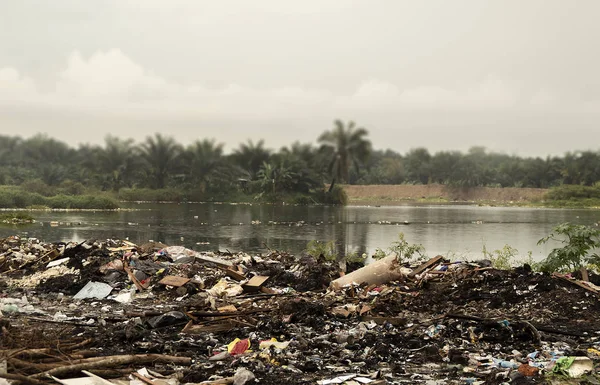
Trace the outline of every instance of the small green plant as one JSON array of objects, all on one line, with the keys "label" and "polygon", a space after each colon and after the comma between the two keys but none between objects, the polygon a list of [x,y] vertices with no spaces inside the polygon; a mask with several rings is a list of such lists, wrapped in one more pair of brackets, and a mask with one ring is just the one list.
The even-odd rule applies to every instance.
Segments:
[{"label": "small green plant", "polygon": [[499,249],[489,252],[484,243],[482,251],[484,258],[489,259],[491,262],[493,268],[501,270],[509,270],[514,266],[518,266],[528,264],[533,271],[540,271],[540,262],[534,261],[531,251],[528,251],[526,258],[517,259],[519,254],[517,249],[507,244],[501,249]]},{"label": "small green plant", "polygon": [[364,263],[366,259],[366,254],[361,255],[357,254],[359,253],[355,251],[347,254],[346,255],[344,259],[345,259],[347,263],[360,263],[364,264]]},{"label": "small green plant", "polygon": [[468,259],[468,253],[466,252],[448,251],[445,256],[444,256],[446,260],[455,261],[462,261]]},{"label": "small green plant", "polygon": [[534,260],[532,255],[532,251],[529,251],[526,258],[520,261],[519,264],[523,265],[526,264],[530,266],[533,272],[534,271],[541,271],[541,262],[535,261]]},{"label": "small green plant", "polygon": [[377,248],[374,253],[373,256],[373,258],[377,260],[385,258],[388,255],[385,250],[381,249],[382,248]]},{"label": "small green plant", "polygon": [[311,240],[307,245],[306,252],[310,255],[316,258],[323,256],[325,260],[330,261],[335,261],[337,258],[335,243],[333,241],[325,242],[320,241],[316,240]]},{"label": "small green plant", "polygon": [[589,264],[596,265],[600,263],[600,256],[593,251],[600,247],[600,229],[596,229],[585,225],[577,225],[569,223],[564,223],[555,227],[550,235],[539,240],[538,245],[546,243],[551,240],[560,242],[565,245],[562,247],[554,248],[540,266],[541,270],[545,272],[571,272],[583,268]]},{"label": "small green plant", "polygon": [[501,249],[499,249],[492,252],[488,252],[484,244],[482,252],[485,258],[489,259],[492,263],[492,267],[501,270],[508,270],[511,268],[513,260],[518,254],[518,250],[507,244]]},{"label": "small green plant", "polygon": [[406,241],[404,233],[400,232],[398,236],[398,240],[393,242],[387,250],[387,251],[377,248],[373,257],[375,259],[381,259],[391,254],[395,254],[397,259],[401,262],[405,262],[411,260],[416,254],[416,259],[419,260],[425,258],[425,250],[422,244],[411,244]]}]

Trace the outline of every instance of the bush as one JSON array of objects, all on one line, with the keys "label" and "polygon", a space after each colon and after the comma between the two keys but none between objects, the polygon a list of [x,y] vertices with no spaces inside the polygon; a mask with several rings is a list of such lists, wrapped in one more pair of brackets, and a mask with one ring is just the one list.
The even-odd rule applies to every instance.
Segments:
[{"label": "bush", "polygon": [[293,204],[302,205],[308,205],[315,204],[316,202],[313,198],[308,195],[303,194],[299,194],[292,197],[291,203]]},{"label": "bush", "polygon": [[511,269],[513,260],[518,254],[518,250],[507,244],[501,249],[492,252],[488,252],[484,244],[482,252],[484,256],[492,262],[492,266],[496,269],[503,270],[507,270]]},{"label": "bush", "polygon": [[117,203],[114,199],[105,196],[83,195],[76,196],[59,195],[48,198],[47,203],[48,206],[55,209],[98,209],[103,210],[115,209],[119,207]]},{"label": "bush", "polygon": [[38,179],[28,180],[24,182],[20,185],[21,189],[27,192],[39,194],[43,196],[50,196],[55,195],[54,188],[49,186],[39,178]]},{"label": "bush", "polygon": [[333,241],[325,242],[320,241],[316,240],[311,240],[307,245],[306,253],[316,258],[323,256],[325,260],[330,261],[335,261],[337,258],[335,243]]},{"label": "bush", "polygon": [[583,199],[600,199],[600,186],[596,185],[592,186],[574,185],[561,185],[553,188],[546,194],[546,198],[550,200],[560,200]]},{"label": "bush", "polygon": [[600,263],[600,256],[591,252],[600,247],[600,230],[583,225],[576,225],[568,223],[564,223],[555,227],[551,234],[541,239],[537,244],[543,244],[551,240],[561,242],[565,246],[553,249],[545,260],[540,263],[540,270],[547,272],[571,272],[582,268],[589,264],[596,264]]},{"label": "bush", "polygon": [[58,209],[115,209],[119,207],[117,202],[113,199],[107,196],[85,195],[70,196],[64,195],[58,195],[50,197],[45,197],[37,193],[32,193],[24,191],[20,188],[15,186],[0,186],[0,208],[17,208],[40,207],[46,207]]},{"label": "bush", "polygon": [[340,185],[335,185],[332,191],[318,190],[315,194],[315,198],[318,203],[334,205],[347,205],[348,201],[348,197],[344,189]]},{"label": "bush", "polygon": [[0,208],[25,208],[32,205],[44,204],[45,199],[48,199],[39,194],[27,192],[16,186],[0,186]]},{"label": "bush", "polygon": [[81,183],[79,182],[75,182],[71,180],[64,180],[60,185],[58,190],[62,193],[68,195],[80,195],[84,194],[85,190],[85,186]]},{"label": "bush", "polygon": [[26,223],[30,223],[34,222],[34,218],[29,213],[19,212],[8,212],[4,213],[0,213],[0,223],[22,224]]}]

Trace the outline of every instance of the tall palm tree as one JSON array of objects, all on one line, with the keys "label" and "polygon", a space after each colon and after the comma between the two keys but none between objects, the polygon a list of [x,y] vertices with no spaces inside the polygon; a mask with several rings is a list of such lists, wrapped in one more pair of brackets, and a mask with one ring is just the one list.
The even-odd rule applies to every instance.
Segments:
[{"label": "tall palm tree", "polygon": [[357,128],[354,122],[350,121],[345,128],[344,123],[340,120],[335,120],[333,129],[322,134],[317,140],[322,144],[322,148],[330,152],[331,156],[329,167],[332,177],[332,182],[330,188],[331,191],[336,181],[346,184],[349,180],[349,172],[352,165],[358,170],[361,164],[367,160],[371,151],[371,142],[365,138],[368,134],[367,130],[361,127]]},{"label": "tall palm tree", "polygon": [[301,143],[297,141],[288,146],[284,147],[280,149],[280,154],[284,155],[290,158],[294,158],[302,160],[309,164],[314,161],[317,156],[317,152],[311,143]]},{"label": "tall palm tree", "polygon": [[233,162],[242,169],[246,171],[251,180],[255,180],[260,169],[264,162],[268,161],[271,154],[269,150],[264,148],[264,141],[260,140],[255,144],[251,139],[246,143],[242,143],[239,149],[235,150],[232,156]]},{"label": "tall palm tree", "polygon": [[202,191],[205,191],[207,185],[214,176],[224,167],[223,148],[223,143],[217,144],[214,139],[205,139],[201,141],[198,140],[188,147],[186,153],[188,161],[188,173],[191,180],[199,184]]},{"label": "tall palm tree", "polygon": [[169,177],[177,172],[178,161],[182,152],[181,146],[171,137],[164,137],[158,133],[151,137],[147,137],[145,142],[141,146],[141,158],[145,161],[149,168],[148,175],[151,179],[151,186],[157,188],[162,188],[166,187]]},{"label": "tall palm tree", "polygon": [[134,176],[141,166],[137,156],[137,150],[132,139],[122,139],[109,135],[105,139],[105,147],[97,149],[96,154],[96,166],[99,172],[105,180],[105,184],[117,192],[120,187],[132,185]]}]

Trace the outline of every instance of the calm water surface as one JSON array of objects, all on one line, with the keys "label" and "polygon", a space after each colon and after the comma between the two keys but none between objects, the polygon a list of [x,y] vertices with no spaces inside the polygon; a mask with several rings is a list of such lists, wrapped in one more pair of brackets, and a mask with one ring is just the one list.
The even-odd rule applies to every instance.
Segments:
[{"label": "calm water surface", "polygon": [[[423,244],[429,256],[437,255],[480,257],[483,246],[490,250],[500,249],[507,243],[517,249],[524,257],[530,250],[537,260],[547,255],[553,246],[537,246],[537,241],[549,233],[556,224],[569,221],[575,223],[593,225],[600,221],[600,211],[590,210],[545,209],[438,205],[426,206],[363,207],[359,206],[332,207],[210,204],[131,204],[138,211],[102,212],[44,212],[34,213],[39,223],[24,227],[0,226],[0,236],[19,234],[50,242],[88,239],[125,238],[139,244],[149,240],[160,241],[170,245],[181,245],[198,250],[219,250],[265,252],[267,248],[290,251],[297,254],[306,248],[307,242],[314,239],[325,241],[334,240],[344,252],[373,253],[377,247],[387,248],[402,231],[409,242]],[[51,226],[50,221],[63,222],[57,226]]]}]

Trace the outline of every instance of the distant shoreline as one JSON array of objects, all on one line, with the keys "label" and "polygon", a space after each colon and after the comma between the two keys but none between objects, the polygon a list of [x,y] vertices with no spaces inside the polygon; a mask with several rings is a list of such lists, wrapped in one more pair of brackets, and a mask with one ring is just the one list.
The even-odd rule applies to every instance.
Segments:
[{"label": "distant shoreline", "polygon": [[[571,185],[563,185],[552,189],[503,187],[458,187],[436,184],[427,185],[337,185],[343,189],[344,201],[347,205],[356,206],[454,205],[467,205],[517,207],[578,208],[600,209],[600,201],[598,187]],[[185,190],[170,189],[166,190],[130,189],[123,196],[119,193],[88,191],[83,195],[60,195],[53,197],[44,197],[24,191],[16,186],[5,186],[2,190],[10,199],[4,204],[0,204],[0,211],[22,210],[29,211],[43,210],[70,211],[112,211],[127,210],[132,208],[120,207],[120,203],[188,203],[294,205],[327,204],[299,195],[282,196],[276,201],[258,200],[250,195],[237,194],[221,200],[195,200],[187,199]]]},{"label": "distant shoreline", "polygon": [[550,190],[535,188],[529,188],[473,187],[454,187],[436,184],[428,185],[344,185],[343,187],[348,197],[348,203],[354,205],[366,204],[387,205],[417,203],[442,204],[473,203],[497,203],[501,205],[538,202],[544,199],[545,194]]}]

